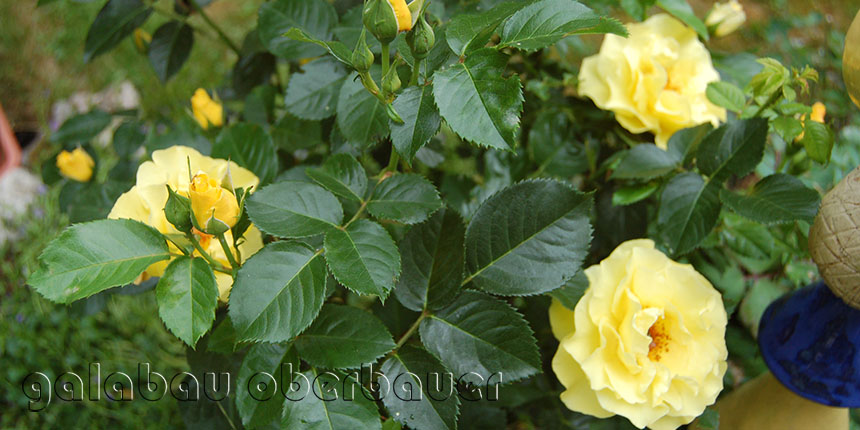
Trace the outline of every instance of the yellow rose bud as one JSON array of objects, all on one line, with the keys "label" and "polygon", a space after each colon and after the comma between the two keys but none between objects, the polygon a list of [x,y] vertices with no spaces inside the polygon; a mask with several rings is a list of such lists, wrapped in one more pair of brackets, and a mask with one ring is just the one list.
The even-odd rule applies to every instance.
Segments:
[{"label": "yellow rose bud", "polygon": [[658,14],[641,23],[628,24],[629,38],[607,34],[598,54],[583,60],[579,78],[578,93],[589,98],[601,109],[613,111],[618,122],[632,133],[652,132],[657,145],[665,150],[669,139],[676,131],[704,123],[718,124],[726,119],[726,111],[710,102],[706,95],[707,84],[719,80],[719,75],[713,66],[709,52],[692,29],[667,14]]},{"label": "yellow rose bud", "polygon": [[386,0],[394,12],[398,27],[398,31],[410,31],[413,25],[411,12],[405,0]]},{"label": "yellow rose bud", "polygon": [[821,123],[825,123],[826,107],[822,102],[816,102],[812,107],[812,112],[810,116],[811,120]]},{"label": "yellow rose bud", "polygon": [[[812,107],[812,112],[810,115],[809,119],[816,122],[824,124],[825,120],[826,112],[826,107],[823,103],[819,102],[815,102]],[[801,132],[801,134],[796,137],[794,141],[798,141],[802,140],[805,135],[805,132]],[[804,114],[801,118],[801,122],[806,121],[806,115]]]},{"label": "yellow rose bud", "polygon": [[[145,162],[138,168],[136,185],[117,199],[108,217],[112,219],[132,219],[149,225],[166,235],[184,235],[168,221],[165,210],[169,197],[168,187],[179,195],[190,197],[191,182],[189,176],[189,163],[192,172],[203,172],[216,184],[231,183],[234,187],[252,191],[259,185],[259,179],[250,171],[241,167],[232,161],[208,157],[191,148],[182,146],[174,146],[169,148],[152,152],[152,161]],[[263,247],[261,232],[252,224],[239,241],[238,252],[234,252],[234,258],[241,264]],[[203,249],[225,268],[230,266],[229,260],[218,240],[207,234],[191,229]],[[233,283],[232,275],[216,271],[215,275],[218,286],[220,301],[227,302]],[[148,267],[139,282],[151,277],[157,277],[162,275],[170,261],[161,261]],[[226,230],[225,237],[228,244],[234,243],[231,230]],[[169,241],[168,245],[175,254],[181,252]],[[233,197],[231,192],[225,189],[222,193]],[[210,181],[206,181],[207,188],[213,188]]]},{"label": "yellow rose bud", "polygon": [[731,33],[738,29],[746,21],[746,16],[742,6],[737,0],[731,0],[727,2],[715,4],[705,20],[705,25],[712,29],[713,34],[718,37],[722,37]]},{"label": "yellow rose bud", "polygon": [[672,429],[691,422],[715,401],[723,386],[723,377],[727,369],[725,335],[727,319],[721,296],[705,278],[689,265],[677,263],[655,248],[651,240],[632,240],[619,245],[607,259],[585,270],[590,285],[573,312],[554,300],[550,308],[550,327],[561,343],[552,361],[552,369],[565,388],[560,399],[570,410],[603,418],[621,414],[639,428],[648,427],[655,430]]},{"label": "yellow rose bud", "polygon": [[71,152],[64,150],[58,154],[56,161],[56,165],[62,175],[70,179],[80,182],[88,182],[92,177],[95,163],[91,156],[84,150],[80,147],[78,147]]},{"label": "yellow rose bud", "polygon": [[405,0],[370,0],[364,4],[362,20],[368,31],[376,37],[381,43],[386,44],[392,42],[399,32],[411,30],[413,23],[412,18],[412,14]]},{"label": "yellow rose bud", "polygon": [[147,32],[140,28],[136,28],[133,34],[133,39],[135,46],[140,53],[145,54],[148,52],[149,46],[152,40],[152,36]]},{"label": "yellow rose bud", "polygon": [[[213,219],[225,225],[225,230],[233,227],[239,219],[240,210],[235,195],[229,190],[223,189],[218,182],[211,178],[204,172],[200,172],[192,178],[189,188],[189,196],[191,203],[191,210],[199,228],[208,233],[214,233],[209,226]],[[216,234],[221,232],[215,230]]]},{"label": "yellow rose bud", "polygon": [[221,104],[213,100],[204,89],[198,88],[191,99],[192,113],[197,121],[203,129],[208,129],[210,125],[216,127],[220,127],[223,123],[223,109]]}]

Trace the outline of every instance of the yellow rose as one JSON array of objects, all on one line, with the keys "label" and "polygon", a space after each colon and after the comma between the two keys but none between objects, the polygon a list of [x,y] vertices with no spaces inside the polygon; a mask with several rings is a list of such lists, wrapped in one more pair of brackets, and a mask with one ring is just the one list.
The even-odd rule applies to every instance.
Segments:
[{"label": "yellow rose", "polygon": [[726,111],[710,102],[705,93],[709,83],[720,79],[712,64],[710,55],[693,30],[666,14],[658,14],[641,23],[628,24],[629,38],[606,34],[599,53],[583,60],[579,78],[579,93],[592,99],[600,109],[613,111],[619,123],[632,133],[653,132],[657,146],[665,149],[669,138],[678,130],[709,122],[715,126],[726,119]]},{"label": "yellow rose", "polygon": [[80,182],[88,182],[92,177],[95,163],[91,156],[84,150],[80,147],[78,147],[71,152],[64,150],[59,153],[56,159],[56,165],[62,175],[70,179]]},{"label": "yellow rose", "polygon": [[210,125],[216,127],[220,127],[223,123],[223,109],[220,103],[214,101],[204,89],[198,88],[191,99],[192,111],[194,117],[203,129],[208,129]]},{"label": "yellow rose", "polygon": [[722,3],[716,3],[706,18],[705,23],[709,28],[713,28],[713,34],[718,37],[726,36],[736,30],[746,21],[746,16],[742,5],[736,0],[732,0]]},{"label": "yellow rose", "polygon": [[[112,219],[126,218],[140,221],[153,227],[165,234],[173,234],[182,235],[167,220],[164,210],[168,197],[167,185],[181,195],[188,196],[191,186],[189,175],[189,162],[192,171],[202,172],[219,187],[231,187],[249,189],[258,185],[260,180],[251,172],[239,166],[235,162],[204,156],[192,148],[181,146],[176,146],[153,152],[151,161],[144,162],[137,170],[136,185],[118,198],[108,217]],[[240,263],[262,248],[262,235],[253,224],[244,235],[244,239],[238,247],[241,255]],[[222,265],[229,268],[229,261],[218,240],[209,235],[196,231],[195,232],[204,250]],[[226,303],[232,284],[232,277],[228,274],[216,272],[220,300]],[[169,261],[163,261],[151,265],[145,272],[142,279],[162,275]],[[228,230],[225,234],[228,243],[233,244],[232,233]],[[175,252],[180,252],[170,243],[171,249]],[[207,181],[210,186],[213,182]],[[231,194],[226,191],[222,194]]]},{"label": "yellow rose", "polygon": [[723,387],[723,376],[726,370],[727,349],[724,339],[727,317],[720,295],[705,278],[689,265],[674,262],[654,248],[652,240],[641,239],[622,243],[607,259],[585,271],[590,285],[573,312],[554,300],[549,311],[552,330],[561,343],[552,361],[553,371],[566,389],[560,398],[569,409],[602,418],[617,414],[626,417],[639,428],[649,427],[656,430],[673,429],[690,422],[714,402]]},{"label": "yellow rose", "polygon": [[222,223],[226,229],[232,228],[239,219],[240,211],[237,199],[231,190],[223,188],[215,179],[209,177],[206,173],[201,171],[193,177],[189,187],[189,196],[192,212],[198,226],[210,233],[209,228],[211,222],[216,221]]}]

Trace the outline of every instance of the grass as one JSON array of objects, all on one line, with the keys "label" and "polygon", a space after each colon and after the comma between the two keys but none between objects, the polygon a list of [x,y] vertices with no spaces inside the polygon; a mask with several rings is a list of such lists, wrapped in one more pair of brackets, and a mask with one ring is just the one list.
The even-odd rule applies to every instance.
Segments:
[{"label": "grass", "polygon": [[[0,99],[15,128],[41,129],[48,122],[51,104],[80,91],[95,92],[122,81],[129,80],[141,93],[141,108],[143,117],[174,117],[181,114],[196,87],[217,87],[228,74],[237,57],[206,26],[199,16],[193,15],[189,21],[192,26],[205,29],[209,37],[197,36],[187,65],[181,71],[165,84],[160,83],[152,70],[147,57],[137,51],[130,37],[125,40],[114,50],[85,65],[82,60],[87,29],[104,2],[76,2],[68,0],[59,0],[40,7],[33,1],[0,2],[0,88],[4,88]],[[214,2],[206,11],[221,26],[234,43],[240,44],[246,33],[256,25],[256,12],[262,0],[237,2]],[[151,34],[168,19],[162,14],[154,13],[143,28]],[[159,9],[171,9],[172,1],[158,0]]]}]

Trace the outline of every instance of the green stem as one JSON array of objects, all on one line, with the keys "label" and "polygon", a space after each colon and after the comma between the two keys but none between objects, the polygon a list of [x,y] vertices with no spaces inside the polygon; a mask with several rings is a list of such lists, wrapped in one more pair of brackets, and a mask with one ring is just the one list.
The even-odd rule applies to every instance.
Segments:
[{"label": "green stem", "polygon": [[422,60],[420,59],[416,59],[413,66],[412,73],[409,86],[413,86],[418,85],[418,81],[420,72],[420,66],[422,62]]},{"label": "green stem", "polygon": [[204,11],[197,3],[196,0],[189,0],[195,10],[199,13],[201,17],[236,54],[236,55],[241,57],[241,51],[237,45],[233,43],[233,42],[216,23],[214,23]]},{"label": "green stem", "polygon": [[400,160],[400,157],[396,150],[395,150],[392,145],[390,158],[387,167],[383,170],[383,174],[387,172],[393,172],[397,171],[397,167]]},{"label": "green stem", "polygon": [[781,92],[775,92],[775,93],[771,95],[769,99],[759,108],[753,116],[753,117],[757,117],[762,114],[765,110],[775,103],[780,97],[781,96]]},{"label": "green stem", "polygon": [[181,246],[175,241],[169,237],[165,235],[165,238],[175,246],[186,256],[188,256],[189,255],[185,248],[182,246]]},{"label": "green stem", "polygon": [[202,247],[196,237],[191,232],[188,236],[194,247],[201,255],[210,265],[214,270],[219,271],[224,273],[228,273],[232,274],[233,272],[225,268],[206,252]]},{"label": "green stem", "polygon": [[402,347],[415,332],[419,328],[420,323],[430,314],[426,312],[422,313],[402,337],[398,340],[392,353]]},{"label": "green stem", "polygon": [[239,269],[239,265],[237,261],[236,261],[232,251],[231,252],[230,247],[226,240],[224,233],[222,233],[217,235],[217,236],[222,248],[224,251],[230,264],[234,271]]},{"label": "green stem", "polygon": [[360,207],[359,208],[354,215],[341,229],[346,230],[353,222],[357,220],[367,207],[367,201],[363,200]]},{"label": "green stem", "polygon": [[218,39],[218,37],[192,24],[187,16],[181,15],[169,9],[166,9],[158,5],[157,2],[150,2],[146,4],[156,13],[160,14],[169,19],[178,21],[192,28],[197,33],[214,40]]},{"label": "green stem", "polygon": [[390,66],[390,46],[388,43],[384,43],[381,45],[382,55],[381,59],[382,65],[382,74],[383,80],[388,73]]}]

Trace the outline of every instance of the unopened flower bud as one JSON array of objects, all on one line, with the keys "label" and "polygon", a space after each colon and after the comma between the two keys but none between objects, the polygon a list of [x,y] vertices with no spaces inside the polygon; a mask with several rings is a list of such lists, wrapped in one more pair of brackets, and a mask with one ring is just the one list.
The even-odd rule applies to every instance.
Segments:
[{"label": "unopened flower bud", "polygon": [[363,28],[360,36],[352,55],[351,61],[354,67],[358,72],[363,73],[368,71],[374,62],[374,56],[372,52],[369,48],[366,42],[365,37],[366,30]]},{"label": "unopened flower bud", "polygon": [[187,197],[181,195],[176,192],[168,185],[168,198],[164,208],[166,218],[179,232],[187,233],[191,231],[193,227],[191,217],[192,216],[190,201]]},{"label": "unopened flower bud", "polygon": [[394,40],[397,35],[400,31],[409,31],[412,27],[412,18],[409,8],[404,0],[369,0],[366,4],[363,10],[363,22],[368,31],[376,37],[381,43],[386,44]]},{"label": "unopened flower bud", "polygon": [[746,16],[742,6],[737,0],[731,0],[724,3],[717,3],[709,13],[706,19],[705,23],[712,31],[715,36],[720,37],[730,34],[739,28],[746,21]]},{"label": "unopened flower bud", "polygon": [[435,34],[433,29],[422,14],[414,27],[406,36],[406,41],[410,48],[414,58],[419,59],[424,59],[432,49],[435,43]]}]

